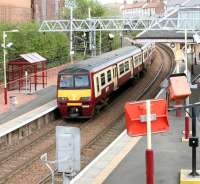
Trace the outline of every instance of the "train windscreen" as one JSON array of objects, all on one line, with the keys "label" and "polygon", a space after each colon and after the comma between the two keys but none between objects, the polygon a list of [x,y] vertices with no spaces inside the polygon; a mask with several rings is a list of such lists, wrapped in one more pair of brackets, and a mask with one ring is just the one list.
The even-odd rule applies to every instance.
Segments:
[{"label": "train windscreen", "polygon": [[60,78],[59,87],[62,88],[90,88],[90,83],[88,75],[81,74],[79,75],[61,75]]}]

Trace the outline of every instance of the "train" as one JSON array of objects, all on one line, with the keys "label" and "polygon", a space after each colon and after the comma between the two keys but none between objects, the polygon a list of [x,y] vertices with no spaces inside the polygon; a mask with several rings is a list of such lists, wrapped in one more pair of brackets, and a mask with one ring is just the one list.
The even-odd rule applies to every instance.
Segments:
[{"label": "train", "polygon": [[119,88],[130,79],[138,75],[142,72],[146,71],[148,67],[152,61],[154,54],[155,44],[151,43],[140,45],[135,45],[118,49],[107,53],[105,53],[99,56],[87,59],[71,65],[67,67],[63,70],[58,73],[57,86],[57,101],[58,107],[60,114],[63,119],[72,118],[90,118],[98,111],[99,107],[104,104],[113,92]]}]

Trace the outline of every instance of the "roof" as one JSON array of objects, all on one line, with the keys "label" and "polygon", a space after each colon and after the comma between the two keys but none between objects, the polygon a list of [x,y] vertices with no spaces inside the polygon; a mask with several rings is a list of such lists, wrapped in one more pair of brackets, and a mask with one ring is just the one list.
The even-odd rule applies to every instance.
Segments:
[{"label": "roof", "polygon": [[76,74],[77,73],[87,73],[90,71],[95,72],[100,70],[113,64],[118,62],[119,61],[127,58],[131,56],[136,53],[140,52],[141,50],[140,48],[135,46],[130,46],[132,47],[127,47],[123,48],[107,53],[101,55],[96,57],[81,61],[76,64],[74,64],[59,72],[59,74],[64,73]]},{"label": "roof", "polygon": [[[174,6],[183,4],[185,1],[186,0],[167,0],[167,7],[174,7]],[[185,5],[186,6],[193,6],[200,5],[200,1],[198,0],[192,0]]]},{"label": "roof", "polygon": [[145,2],[136,2],[132,4],[126,4],[124,8],[122,9],[128,9],[137,8],[141,8],[147,3]]},{"label": "roof", "polygon": [[[185,37],[185,33],[183,32],[178,32],[169,30],[171,31],[168,31],[164,30],[156,31],[152,30],[154,31],[149,31],[140,36],[139,38],[145,38],[145,39],[149,38],[153,38],[157,39],[162,38],[167,38],[180,39],[178,38],[184,39]],[[188,38],[192,38],[193,34],[192,33],[188,33]]]},{"label": "roof", "polygon": [[124,8],[123,7],[124,10],[127,9],[142,8],[156,8],[160,6],[160,5],[164,6],[164,3],[160,2],[152,2],[146,3],[148,2],[136,2],[132,4],[126,4]]},{"label": "roof", "polygon": [[35,52],[33,53],[21,54],[20,56],[27,61],[32,64],[34,63],[46,61],[46,58],[42,57],[42,56]]},{"label": "roof", "polygon": [[[170,41],[176,42],[176,41],[180,42],[185,41],[185,34],[184,32],[168,31],[164,30],[156,31],[149,30],[149,31],[145,33],[139,37],[138,37],[133,40],[138,41],[140,41],[145,40],[143,41],[151,40],[155,40],[153,41],[158,40],[155,42],[159,42],[159,40],[164,42],[169,42],[167,41],[172,42]],[[188,33],[187,35],[188,41],[194,40],[193,39],[193,35],[192,33]]]}]

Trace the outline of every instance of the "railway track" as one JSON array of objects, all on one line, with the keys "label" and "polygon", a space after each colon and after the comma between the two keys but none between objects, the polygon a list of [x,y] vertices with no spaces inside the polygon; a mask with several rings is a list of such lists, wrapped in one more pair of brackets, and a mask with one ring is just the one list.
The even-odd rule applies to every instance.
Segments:
[{"label": "railway track", "polygon": [[[159,91],[159,87],[160,83],[172,70],[173,66],[173,61],[171,53],[165,46],[159,45],[160,48],[157,49],[157,60],[159,61],[154,61],[151,71],[133,87],[131,86],[127,86],[129,90],[125,90],[122,95],[119,95],[117,99],[110,102],[108,106],[102,110],[101,114],[84,123],[70,122],[66,125],[68,126],[75,126],[81,128],[81,167],[83,168],[94,158],[108,145],[124,130],[123,113],[123,103],[129,100],[137,100],[152,97]],[[65,125],[67,124],[62,121],[58,121],[46,133],[42,134],[22,147],[16,151],[11,153],[4,157],[0,158],[0,183],[48,183],[49,176],[48,174],[44,179],[44,175],[50,172],[40,163],[39,156],[43,153],[47,151],[50,159],[55,159],[55,130],[54,132],[55,125]],[[161,64],[159,64],[162,59],[168,56],[168,61]],[[116,110],[113,113],[113,107]],[[117,110],[116,107],[120,107]]]}]

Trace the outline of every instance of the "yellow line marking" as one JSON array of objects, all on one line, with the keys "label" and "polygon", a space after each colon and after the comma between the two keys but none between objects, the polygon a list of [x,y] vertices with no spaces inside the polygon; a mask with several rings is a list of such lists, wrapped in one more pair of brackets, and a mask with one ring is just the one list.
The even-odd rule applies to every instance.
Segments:
[{"label": "yellow line marking", "polygon": [[130,142],[126,144],[126,146],[120,151],[118,155],[116,155],[98,175],[93,181],[92,184],[100,184],[104,182],[104,181],[110,174],[118,165],[123,159],[131,150],[138,142],[141,138],[142,137],[130,137]]}]

